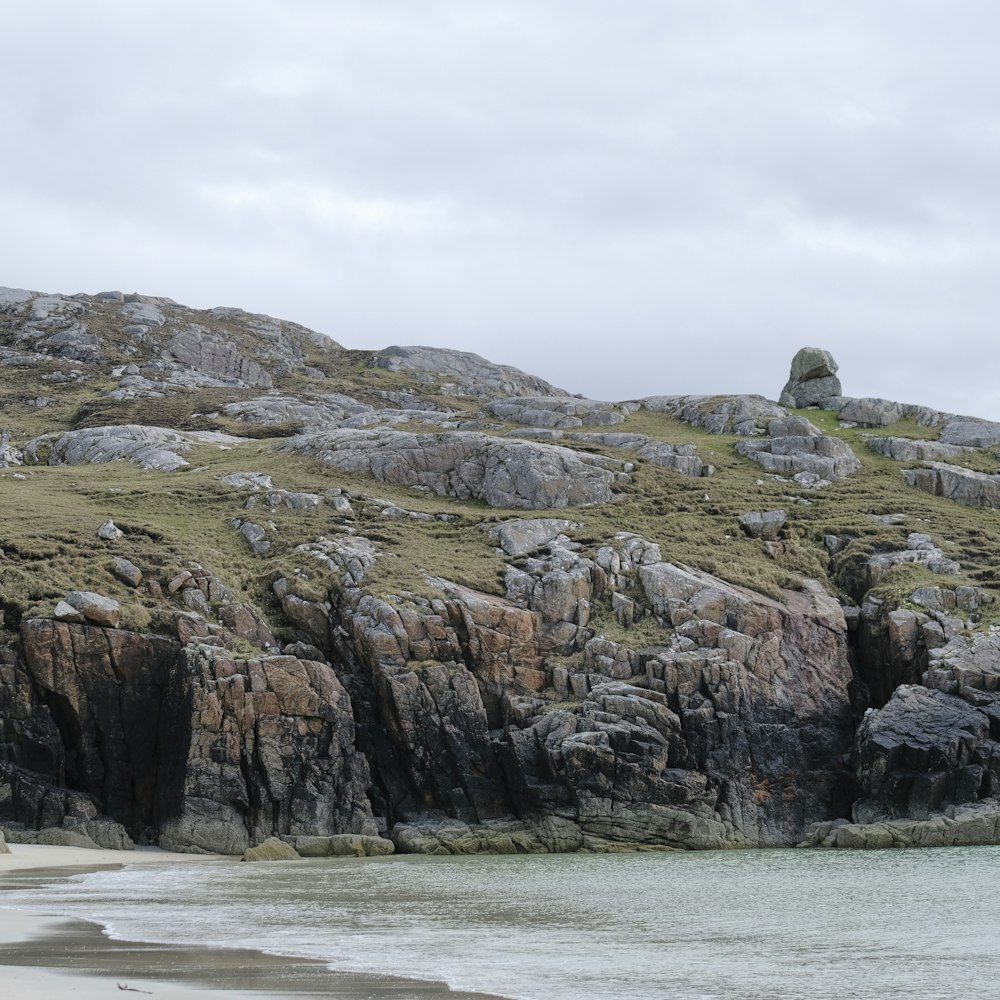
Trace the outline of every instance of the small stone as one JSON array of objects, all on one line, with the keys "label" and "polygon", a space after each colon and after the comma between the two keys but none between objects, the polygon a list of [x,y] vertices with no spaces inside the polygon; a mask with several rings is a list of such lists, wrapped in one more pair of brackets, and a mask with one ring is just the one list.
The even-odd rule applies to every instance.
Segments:
[{"label": "small stone", "polygon": [[142,582],[142,572],[137,566],[127,559],[121,557],[114,560],[112,567],[112,572],[114,576],[122,582],[132,587],[139,587]]},{"label": "small stone", "polygon": [[54,609],[53,616],[56,620],[61,621],[75,623],[84,623],[86,619],[83,614],[74,607],[66,602],[61,600],[56,605]]},{"label": "small stone", "polygon": [[101,524],[97,533],[99,538],[104,540],[113,541],[122,537],[124,533],[114,524],[113,520],[110,519]]}]

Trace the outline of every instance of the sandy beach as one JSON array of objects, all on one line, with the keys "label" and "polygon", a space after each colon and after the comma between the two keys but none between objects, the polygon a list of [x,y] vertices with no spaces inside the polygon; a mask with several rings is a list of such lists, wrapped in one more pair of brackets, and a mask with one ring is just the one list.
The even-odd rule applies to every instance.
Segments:
[{"label": "sandy beach", "polygon": [[236,863],[232,857],[180,854],[144,847],[131,852],[10,844],[11,854],[0,855],[0,975],[4,996],[24,1000],[51,1000],[66,997],[82,1000],[152,996],[160,1000],[259,1000],[264,997],[301,998],[332,997],[344,1000],[495,1000],[486,995],[449,991],[444,984],[330,971],[323,962],[275,956],[253,951],[186,948],[110,940],[97,925],[5,908],[3,892],[12,888],[25,889],[40,882],[121,865],[177,863],[183,864]]}]

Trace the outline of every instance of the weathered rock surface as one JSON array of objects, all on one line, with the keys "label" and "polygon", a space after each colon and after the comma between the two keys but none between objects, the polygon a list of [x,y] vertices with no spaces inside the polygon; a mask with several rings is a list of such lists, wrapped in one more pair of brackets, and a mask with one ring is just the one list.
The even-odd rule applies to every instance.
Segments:
[{"label": "weathered rock surface", "polygon": [[[90,626],[32,619],[22,625],[23,660],[0,661],[0,760],[10,761],[1,775],[0,819],[29,827],[55,826],[83,833],[105,846],[126,846],[129,836],[176,850],[238,854],[273,834],[373,834],[377,832],[366,793],[369,781],[366,759],[355,750],[352,702],[329,665],[283,656],[264,656],[257,660],[234,660],[214,646],[181,648],[171,640]],[[58,780],[76,791],[54,788]]]},{"label": "weathered rock surface", "polygon": [[315,835],[377,832],[366,794],[369,782],[367,762],[354,748],[354,723],[350,698],[328,664],[275,656],[248,661],[234,660],[212,646],[185,649],[177,665],[188,682],[186,695],[190,700],[190,742],[175,811],[160,824],[160,845],[172,850],[237,854],[272,834]]},{"label": "weathered rock surface", "polygon": [[326,434],[309,434],[290,439],[281,446],[284,451],[314,454],[324,462],[348,472],[363,472],[378,480],[398,485],[430,487],[437,495],[484,500],[493,507],[547,509],[573,505],[605,503],[611,499],[613,485],[623,473],[621,464],[584,455],[562,447],[497,438],[473,432],[456,432],[444,435],[386,431],[341,430]]},{"label": "weathered rock surface", "polygon": [[818,348],[807,347],[799,350],[792,360],[789,378],[779,397],[779,403],[784,406],[801,408],[816,405],[830,397],[840,397],[842,393],[841,383],[836,376],[839,367],[829,352]]},{"label": "weathered rock surface", "polygon": [[825,435],[805,418],[790,416],[770,421],[767,426],[768,437],[764,439],[744,439],[736,443],[736,451],[755,460],[769,472],[781,475],[809,473],[826,480],[845,478],[860,470],[861,464],[847,443],[840,438]]},{"label": "weathered rock surface", "polygon": [[807,839],[799,846],[860,849],[871,849],[989,845],[1000,843],[1000,800],[995,799],[970,805],[945,807],[941,812],[926,820],[897,819],[871,823],[851,823],[841,820],[819,824],[810,831]]},{"label": "weathered rock surface", "polygon": [[494,364],[476,354],[454,350],[418,346],[396,347],[387,348],[375,354],[372,362],[374,366],[393,371],[403,370],[426,373],[443,379],[445,384],[442,388],[450,389],[453,394],[477,397],[522,395],[527,396],[568,396],[563,390],[557,389],[542,379],[527,374],[513,367]]},{"label": "weathered rock surface", "polygon": [[781,529],[785,523],[787,515],[785,510],[772,510],[770,511],[753,511],[742,514],[739,518],[739,523],[742,530],[751,537],[758,538],[764,541],[772,541],[776,540]]},{"label": "weathered rock surface", "polygon": [[625,416],[617,404],[575,397],[557,396],[517,396],[493,401],[486,406],[487,412],[499,419],[541,428],[570,428],[586,426],[605,426],[623,423]]},{"label": "weathered rock surface", "polygon": [[66,596],[66,603],[71,607],[77,610],[87,621],[112,628],[117,628],[120,618],[120,604],[115,600],[93,592],[85,592],[73,591]]},{"label": "weathered rock surface", "polygon": [[257,845],[246,849],[243,853],[241,861],[248,862],[293,861],[302,858],[294,847],[282,840],[275,837],[270,837]]},{"label": "weathered rock surface", "polygon": [[889,426],[905,418],[913,418],[921,427],[936,427],[952,419],[953,415],[919,405],[895,402],[884,398],[842,398],[838,405],[836,400],[824,400],[824,405],[836,410],[841,421],[846,424],[873,428]]},{"label": "weathered rock surface", "polygon": [[978,448],[986,448],[993,447],[1000,443],[1000,423],[971,417],[957,416],[947,421],[942,428],[939,439],[942,443],[951,445]]},{"label": "weathered rock surface", "polygon": [[52,465],[67,464],[99,463],[126,460],[146,470],[173,471],[190,465],[181,455],[190,451],[194,445],[204,443],[227,447],[240,443],[241,439],[216,432],[181,432],[163,428],[140,425],[117,425],[46,434],[28,441],[24,447],[25,461]]},{"label": "weathered rock surface", "polygon": [[[390,603],[365,595],[340,619],[351,627],[364,715],[382,720],[377,733],[363,726],[378,804],[388,815],[398,850],[446,853],[547,850],[532,824],[546,816],[570,823],[559,837],[560,849],[611,849],[640,845],[712,847],[791,842],[838,797],[842,757],[851,735],[845,622],[839,606],[814,588],[777,603],[661,561],[657,547],[625,534],[593,561],[577,553],[556,522],[520,537],[509,522],[498,530],[524,561],[507,573],[508,601],[445,584],[442,601]],[[599,637],[586,627],[590,608],[609,588],[642,595],[630,614],[652,613],[663,621],[663,645],[636,651]],[[574,706],[546,708],[540,694],[551,688]],[[800,766],[813,776],[807,789],[795,778]],[[754,748],[763,739],[769,748],[766,765]],[[428,811],[449,817],[428,822]]]},{"label": "weathered rock surface", "polygon": [[258,363],[240,355],[235,345],[223,341],[203,328],[196,328],[176,334],[165,351],[167,357],[196,370],[219,375],[251,387],[270,389],[273,384],[271,377]]},{"label": "weathered rock surface", "polygon": [[331,857],[371,857],[392,855],[396,849],[392,840],[375,836],[352,834],[340,834],[330,836],[286,835],[282,839],[293,847],[301,858]]},{"label": "weathered rock surface", "polygon": [[955,445],[943,444],[939,442],[897,437],[873,437],[866,438],[866,446],[875,453],[902,462],[931,462],[958,459],[969,452],[968,448]]},{"label": "weathered rock surface", "polygon": [[702,461],[696,453],[695,446],[689,444],[673,445],[658,441],[652,441],[635,450],[638,457],[659,466],[674,469],[686,475],[695,477],[710,476],[714,471],[713,466]]},{"label": "weathered rock surface", "polygon": [[684,396],[658,396],[645,398],[640,401],[643,407],[654,412],[666,412],[695,426],[716,434],[734,434],[742,436],[752,436],[764,433],[771,420],[788,416],[787,409],[758,395],[724,396],[710,396],[688,395]]},{"label": "weathered rock surface", "polygon": [[962,467],[944,463],[934,462],[928,468],[904,470],[904,475],[909,485],[935,496],[945,497],[965,506],[996,509],[1000,506],[1000,475],[992,475],[978,472]]},{"label": "weathered rock surface", "polygon": [[924,820],[947,804],[958,805],[977,802],[981,797],[1000,792],[1000,747],[991,736],[991,714],[958,697],[922,687],[902,685],[882,709],[868,713],[859,729],[853,755],[862,798],[853,806],[856,821],[869,823],[881,819],[906,818]]}]

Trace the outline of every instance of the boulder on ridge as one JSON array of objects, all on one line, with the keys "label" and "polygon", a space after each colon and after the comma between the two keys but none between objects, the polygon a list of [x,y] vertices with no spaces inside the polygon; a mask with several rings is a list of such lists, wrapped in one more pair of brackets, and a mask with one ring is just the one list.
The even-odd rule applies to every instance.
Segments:
[{"label": "boulder on ridge", "polygon": [[842,396],[841,382],[836,376],[838,365],[828,351],[812,347],[804,347],[798,351],[792,360],[789,379],[782,391],[779,399],[780,405],[792,407],[805,407],[815,405],[827,398]]}]

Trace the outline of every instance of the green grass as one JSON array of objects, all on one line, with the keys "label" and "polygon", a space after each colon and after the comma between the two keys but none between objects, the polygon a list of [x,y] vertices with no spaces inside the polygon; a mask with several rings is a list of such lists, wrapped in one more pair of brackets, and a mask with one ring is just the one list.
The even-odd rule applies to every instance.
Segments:
[{"label": "green grass", "polygon": [[[69,367],[54,360],[33,368],[5,368],[0,394],[0,421],[17,441],[46,431],[131,421],[185,429],[219,429],[255,438],[229,451],[202,445],[187,456],[192,468],[171,474],[143,472],[128,464],[24,469],[23,481],[0,469],[1,600],[23,614],[49,614],[55,601],[71,589],[96,589],[122,600],[127,622],[165,629],[167,604],[118,584],[108,569],[111,557],[122,554],[162,581],[197,561],[238,595],[277,617],[271,583],[301,567],[309,577],[296,585],[321,594],[324,571],[294,548],[319,536],[351,528],[375,541],[379,557],[365,584],[375,593],[439,596],[427,579],[435,575],[484,592],[501,593],[504,566],[484,528],[508,517],[559,516],[582,522],[574,536],[590,554],[625,529],[659,544],[665,560],[692,566],[773,597],[809,576],[836,590],[856,567],[874,552],[904,547],[908,531],[923,531],[964,567],[960,578],[935,577],[914,565],[893,569],[879,582],[877,593],[900,602],[920,583],[969,583],[1000,589],[1000,512],[972,510],[909,488],[902,477],[905,466],[870,452],[863,442],[872,433],[935,440],[938,431],[905,419],[885,429],[841,428],[835,414],[812,409],[799,411],[824,432],[847,440],[863,465],[859,473],[817,492],[773,479],[751,460],[736,454],[734,436],[713,435],[661,413],[640,410],[609,430],[633,432],[672,444],[695,444],[699,457],[716,468],[713,476],[696,479],[638,460],[632,453],[590,445],[580,449],[635,463],[633,479],[609,505],[533,512],[494,510],[481,503],[443,498],[339,472],[312,458],[276,451],[281,438],[298,427],[264,428],[217,416],[226,403],[259,395],[259,390],[204,389],[119,404],[100,394],[115,384],[104,376],[73,384],[39,382],[39,373]],[[466,419],[478,416],[478,403],[441,395],[442,380],[423,372],[392,372],[372,366],[372,353],[302,343],[302,362],[325,373],[322,380],[298,371],[275,379],[276,390],[298,393],[343,392],[376,406],[384,405],[383,392],[413,391]],[[352,494],[356,518],[349,523],[329,506],[303,511],[243,509],[248,493],[223,486],[218,478],[232,471],[267,471],[281,489],[318,492],[337,486]],[[779,508],[788,511],[781,545],[769,547],[742,534],[737,521],[742,512]],[[132,361],[131,346],[115,322],[116,306],[87,317],[91,329],[102,336],[110,363]],[[605,606],[595,609],[593,628],[632,646],[655,643],[657,626],[649,619],[623,630]],[[259,353],[261,342],[237,320],[195,312],[191,316],[250,355]],[[265,557],[255,557],[231,520],[274,521],[273,550]],[[456,516],[454,522],[388,519],[362,497],[381,497],[407,510]],[[127,532],[117,543],[102,543],[95,538],[98,525],[110,516]],[[831,563],[822,539],[827,534],[849,535],[855,540]],[[996,472],[996,455],[982,450],[961,464]],[[904,527],[878,525],[871,514],[906,513]],[[170,326],[150,331],[150,345],[166,346],[177,329]],[[37,394],[53,397],[53,405],[41,410],[24,405]],[[437,430],[417,420],[407,430]]]}]

